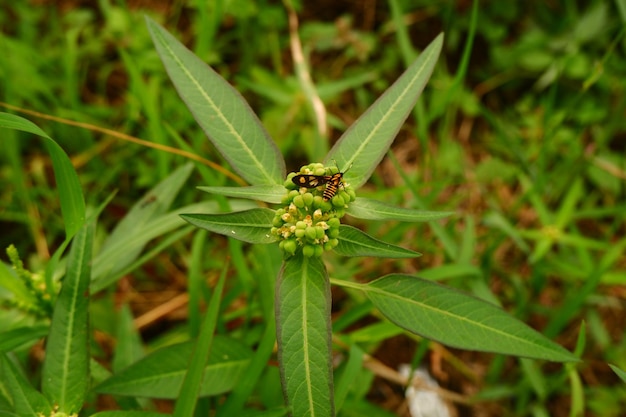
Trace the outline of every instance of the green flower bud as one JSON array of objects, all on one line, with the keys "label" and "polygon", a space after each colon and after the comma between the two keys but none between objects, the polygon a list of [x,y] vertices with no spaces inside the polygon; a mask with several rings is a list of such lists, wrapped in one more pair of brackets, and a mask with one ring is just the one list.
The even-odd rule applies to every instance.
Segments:
[{"label": "green flower bud", "polygon": [[305,245],[303,248],[303,255],[306,257],[310,257],[314,256],[316,252],[315,247],[316,249],[316,246],[310,245]]},{"label": "green flower bud", "polygon": [[307,229],[305,229],[305,234],[307,238],[311,240],[315,240],[317,237],[317,232],[315,227],[307,227]]},{"label": "green flower bud", "polygon": [[295,206],[299,208],[303,208],[305,205],[302,195],[298,195],[294,197],[293,202]]},{"label": "green flower bud", "polygon": [[297,248],[297,244],[295,240],[290,239],[288,240],[281,241],[282,244],[284,242],[282,249],[287,253],[291,255],[295,254]]},{"label": "green flower bud", "polygon": [[335,228],[339,227],[340,223],[340,221],[338,218],[335,217],[328,219],[327,222],[326,222],[330,228]]},{"label": "green flower bud", "polygon": [[345,202],[345,201],[341,195],[342,194],[337,194],[331,199],[332,203],[333,206],[338,207],[344,207],[346,203]]},{"label": "green flower bud", "polygon": [[350,198],[350,202],[354,202],[356,199],[356,194],[354,190],[355,189],[349,188],[346,191]]}]

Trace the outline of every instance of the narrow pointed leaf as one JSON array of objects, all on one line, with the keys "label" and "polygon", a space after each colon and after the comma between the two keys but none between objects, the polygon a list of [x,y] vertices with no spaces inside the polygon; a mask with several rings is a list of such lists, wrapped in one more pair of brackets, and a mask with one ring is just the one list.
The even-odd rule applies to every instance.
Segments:
[{"label": "narrow pointed leaf", "polygon": [[349,170],[345,176],[346,182],[357,188],[366,182],[387,151],[402,125],[413,108],[424,87],[429,79],[441,50],[444,36],[440,34],[419,56],[390,88],[347,130],[332,148],[324,161],[326,166],[334,160],[342,171]]},{"label": "narrow pointed leaf", "polygon": [[8,358],[5,353],[0,353],[0,375],[2,375],[2,384],[8,391],[12,400],[12,410],[17,416],[26,417],[30,416],[35,417],[52,415],[52,407],[46,398],[29,383],[24,376],[23,372],[17,368]]},{"label": "narrow pointed leaf", "polygon": [[623,370],[615,365],[611,364],[609,364],[609,366],[617,376],[621,379],[623,383],[626,383],[626,371]]},{"label": "narrow pointed leaf", "polygon": [[44,143],[50,155],[52,163],[56,182],[59,193],[59,199],[65,226],[66,239],[70,239],[81,227],[85,220],[85,205],[82,190],[78,176],[69,158],[60,146],[36,125],[27,120],[15,115],[4,113],[0,113],[0,127],[15,129],[35,134],[44,138]]},{"label": "narrow pointed leaf", "polygon": [[197,188],[209,193],[231,197],[252,199],[274,204],[279,204],[287,192],[287,189],[281,185],[254,185],[256,186],[240,187],[228,187],[206,186],[201,186]]},{"label": "narrow pointed leaf", "polygon": [[184,46],[163,28],[146,16],[146,22],[157,50],[170,77],[180,95],[208,137],[237,173],[252,185],[273,184],[282,184],[285,177],[285,164],[279,150],[242,96],[218,74]]},{"label": "narrow pointed leaf", "polygon": [[51,139],[43,130],[33,123],[28,120],[16,115],[2,112],[0,112],[0,127],[5,128],[22,131],[34,134],[46,138]]},{"label": "narrow pointed leaf", "polygon": [[54,308],[50,332],[46,346],[46,354],[43,366],[42,377],[42,390],[50,402],[58,407],[58,411],[68,414],[78,413],[82,408],[89,381],[88,323],[89,289],[92,256],[93,224],[88,223],[78,232],[74,238],[68,260],[67,272],[63,280],[63,284]]},{"label": "narrow pointed leaf", "polygon": [[113,410],[111,411],[105,411],[96,413],[91,415],[91,417],[169,417],[172,415],[170,414],[161,413],[149,411],[127,410]]},{"label": "narrow pointed leaf", "polygon": [[340,230],[338,239],[339,243],[334,250],[339,254],[345,256],[369,256],[393,258],[410,258],[422,256],[420,253],[381,241],[352,226],[344,225],[340,225]]},{"label": "narrow pointed leaf", "polygon": [[[196,344],[195,340],[174,345],[157,350],[126,369],[118,373],[95,388],[96,392],[119,395],[169,399],[178,398],[183,381],[188,369],[191,356]],[[251,353],[248,347],[233,339],[222,336],[215,336],[207,364],[204,370],[204,375],[200,395],[205,396],[221,394],[232,389],[242,375],[249,364]]]},{"label": "narrow pointed leaf", "polygon": [[319,257],[306,258],[299,254],[286,260],[277,281],[276,302],[277,335],[282,384],[287,403],[291,408],[293,416],[306,416],[329,417],[334,415],[333,387],[331,358],[330,293],[329,281],[326,270]]},{"label": "narrow pointed leaf", "polygon": [[390,320],[397,325],[411,332],[455,348],[483,351],[563,362],[580,360],[565,349],[513,317],[498,307],[484,301],[429,281],[407,275],[393,274],[381,278],[364,286],[368,296],[379,310]]},{"label": "narrow pointed leaf", "polygon": [[359,219],[372,220],[394,220],[408,222],[423,222],[441,219],[454,214],[453,212],[444,212],[426,211],[393,206],[373,199],[359,197],[351,204],[347,210],[348,214]]},{"label": "narrow pointed leaf", "polygon": [[5,331],[0,332],[0,352],[8,352],[16,349],[28,344],[33,344],[38,340],[44,337],[48,334],[49,328],[48,324],[36,324],[24,327],[20,327]]},{"label": "narrow pointed leaf", "polygon": [[186,221],[198,227],[246,242],[251,243],[271,243],[277,241],[278,237],[270,233],[274,216],[274,210],[262,208],[258,208],[239,212],[216,214],[182,214],[181,217]]},{"label": "narrow pointed leaf", "polygon": [[203,325],[200,333],[197,339],[192,357],[186,374],[182,384],[181,391],[174,410],[173,417],[184,417],[193,415],[199,394],[202,388],[202,382],[204,375],[204,369],[209,360],[211,350],[214,339],[214,334],[217,324],[224,285],[228,264],[226,263],[209,302]]},{"label": "narrow pointed leaf", "polygon": [[[168,224],[164,219],[165,214],[169,209],[174,199],[189,177],[193,169],[193,164],[185,164],[170,174],[147,192],[128,212],[102,244],[102,248],[94,260],[93,267],[93,279],[96,281],[115,274],[129,265],[139,257],[149,240],[154,238],[171,230],[173,228],[163,228]],[[179,225],[185,225],[178,218]],[[156,222],[161,227],[154,227]]]}]

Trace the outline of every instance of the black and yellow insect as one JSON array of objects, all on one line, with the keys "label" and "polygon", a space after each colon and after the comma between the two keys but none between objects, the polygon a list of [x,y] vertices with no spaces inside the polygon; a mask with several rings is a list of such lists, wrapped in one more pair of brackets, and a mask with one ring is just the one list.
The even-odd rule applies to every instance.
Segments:
[{"label": "black and yellow insect", "polygon": [[326,188],[325,188],[322,196],[324,201],[327,201],[333,198],[337,192],[339,187],[343,185],[342,180],[345,172],[339,172],[331,175],[309,175],[303,174],[294,176],[292,179],[293,183],[298,186],[308,188],[314,188],[326,184]]}]

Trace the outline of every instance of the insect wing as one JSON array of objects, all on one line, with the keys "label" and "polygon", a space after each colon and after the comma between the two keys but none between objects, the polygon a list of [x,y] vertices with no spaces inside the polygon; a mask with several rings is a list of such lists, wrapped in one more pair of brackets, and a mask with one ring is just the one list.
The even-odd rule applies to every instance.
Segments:
[{"label": "insect wing", "polygon": [[292,182],[296,185],[301,187],[310,188],[314,188],[319,186],[325,184],[331,180],[332,180],[333,176],[309,175],[297,175],[292,178]]}]

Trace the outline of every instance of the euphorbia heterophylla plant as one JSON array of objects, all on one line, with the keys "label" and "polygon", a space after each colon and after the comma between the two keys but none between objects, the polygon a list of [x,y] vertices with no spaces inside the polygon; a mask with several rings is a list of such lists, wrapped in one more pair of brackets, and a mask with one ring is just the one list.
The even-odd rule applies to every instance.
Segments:
[{"label": "euphorbia heterophylla plant", "polygon": [[[276,287],[276,316],[280,366],[285,398],[294,416],[334,416],[332,367],[331,363],[330,282],[321,255],[329,249],[346,256],[378,256],[404,258],[419,256],[416,252],[380,241],[355,228],[340,223],[344,214],[368,220],[424,221],[438,219],[448,214],[394,207],[374,200],[356,197],[355,190],[365,183],[386,152],[414,105],[432,72],[443,43],[443,35],[439,35],[419,56],[401,76],[340,138],[322,163],[315,163],[302,167],[300,172],[286,175],[284,161],[276,146],[240,94],[215,72],[156,23],[148,19],[148,25],[159,54],[179,93],[208,137],[236,172],[251,185],[246,187],[201,187],[205,191],[231,197],[254,199],[278,205],[277,209],[261,208],[225,214],[186,214],[182,218],[199,227],[250,243],[261,244],[278,243],[285,254]],[[415,276],[391,274],[366,284],[335,281],[337,285],[363,290],[384,316],[408,331],[453,347],[559,361],[576,361],[576,357],[494,305]]]}]

